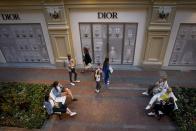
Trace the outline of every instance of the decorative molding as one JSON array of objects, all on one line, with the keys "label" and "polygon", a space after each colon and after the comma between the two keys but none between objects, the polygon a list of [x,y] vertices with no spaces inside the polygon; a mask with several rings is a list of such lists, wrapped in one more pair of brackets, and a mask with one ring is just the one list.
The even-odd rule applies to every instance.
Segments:
[{"label": "decorative molding", "polygon": [[151,0],[136,0],[138,1],[132,0],[118,0],[120,1],[116,0],[115,1],[113,0],[114,1],[108,0],[104,0],[106,1],[100,0],[93,1],[85,0],[87,1],[83,0],[84,1],[78,0],[73,0],[75,1],[71,0],[64,0],[64,3],[67,5],[82,5],[80,4],[87,5],[111,5],[111,4],[115,5],[113,4],[118,5],[124,5],[122,4],[127,5],[127,4],[134,5],[140,5],[145,4],[143,5],[150,4],[151,4]]},{"label": "decorative molding", "polygon": [[45,6],[45,13],[46,19],[49,25],[50,24],[61,24],[65,23],[65,16],[64,7],[62,6]]},{"label": "decorative molding", "polygon": [[[143,64],[159,64],[161,65],[163,61],[167,45],[168,35],[169,35],[168,32],[149,32],[148,35],[147,47],[145,53],[144,61]],[[157,44],[158,44],[161,46],[153,46]],[[159,52],[156,51],[160,50],[159,51]],[[159,53],[161,54],[158,54]]]},{"label": "decorative molding", "polygon": [[152,12],[151,23],[168,23],[168,24],[172,23],[172,17],[174,16],[175,8],[174,6],[153,6],[152,9],[153,7]]},{"label": "decorative molding", "polygon": [[0,10],[9,11],[21,11],[25,12],[23,11],[34,10],[43,10],[43,6],[37,5],[36,6],[30,5],[26,6],[22,5],[18,6],[13,5],[1,6],[0,4]]},{"label": "decorative molding", "polygon": [[53,31],[58,30],[59,31],[68,30],[69,28],[70,27],[65,25],[61,26],[50,26],[49,24],[48,29],[49,31]]},{"label": "decorative molding", "polygon": [[188,71],[196,70],[196,67],[194,66],[162,66],[161,69],[168,70],[175,70]]},{"label": "decorative molding", "polygon": [[155,62],[145,61],[144,60],[143,65],[161,65],[163,63],[161,62]]},{"label": "decorative molding", "polygon": [[55,57],[55,62],[64,62],[64,61],[67,57],[67,53],[69,49],[68,50],[67,40],[67,36],[63,34],[54,34],[49,36],[51,36],[51,37],[53,49]]},{"label": "decorative molding", "polygon": [[165,26],[157,25],[155,26],[150,26],[148,27],[148,31],[170,31],[171,29],[171,27],[169,26]]}]

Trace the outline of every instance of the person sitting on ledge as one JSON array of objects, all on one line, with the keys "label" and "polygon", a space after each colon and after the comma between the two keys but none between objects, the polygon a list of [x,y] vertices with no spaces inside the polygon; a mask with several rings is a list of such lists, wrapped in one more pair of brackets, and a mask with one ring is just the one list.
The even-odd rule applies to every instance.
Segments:
[{"label": "person sitting on ledge", "polygon": [[151,95],[151,96],[161,92],[161,91],[165,90],[166,91],[169,87],[167,81],[167,77],[163,76],[165,77],[163,77],[156,82],[155,84],[150,86],[147,91],[146,91],[141,94],[146,95],[148,96],[149,95]]},{"label": "person sitting on ledge", "polygon": [[69,99],[71,98],[71,101],[77,101],[77,99],[73,97],[73,95],[70,89],[66,88],[63,87],[58,81],[54,81],[52,85],[53,88],[52,89],[50,93],[50,98],[56,102],[62,102],[63,105],[65,103],[65,99],[67,102],[67,104],[69,100],[66,99]]},{"label": "person sitting on ledge", "polygon": [[68,115],[73,116],[77,114],[76,112],[72,112],[67,106],[66,104],[62,104],[60,101],[57,106],[56,104],[51,98],[50,100],[48,95],[46,95],[45,98],[44,105],[44,109],[45,107],[47,112],[50,116],[51,115],[56,112],[65,113],[70,114]]},{"label": "person sitting on ledge", "polygon": [[169,88],[165,91],[167,92],[161,92],[157,94],[152,97],[149,103],[146,107],[145,109],[147,110],[151,109],[156,102],[160,102],[161,101],[165,102],[171,97],[174,99],[175,107],[174,109],[178,109],[178,108],[176,103],[177,99],[172,91],[172,90],[173,89]]},{"label": "person sitting on ledge", "polygon": [[153,108],[154,111],[149,113],[148,112],[148,116],[157,116],[159,120],[161,119],[161,115],[167,115],[175,109],[175,105],[174,98],[172,97],[168,97],[170,98],[165,101],[161,101],[156,103],[155,104]]}]

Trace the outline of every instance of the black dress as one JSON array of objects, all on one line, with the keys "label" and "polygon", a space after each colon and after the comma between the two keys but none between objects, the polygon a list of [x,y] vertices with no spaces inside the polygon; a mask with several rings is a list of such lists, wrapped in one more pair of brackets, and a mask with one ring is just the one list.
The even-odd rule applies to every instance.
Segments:
[{"label": "black dress", "polygon": [[83,60],[85,63],[85,65],[87,65],[92,62],[92,60],[89,54],[88,53],[84,55]]}]

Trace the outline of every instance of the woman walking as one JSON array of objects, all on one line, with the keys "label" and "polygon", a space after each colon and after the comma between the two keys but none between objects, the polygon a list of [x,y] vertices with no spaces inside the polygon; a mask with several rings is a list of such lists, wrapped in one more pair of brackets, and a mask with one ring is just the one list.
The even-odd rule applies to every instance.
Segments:
[{"label": "woman walking", "polygon": [[104,77],[104,83],[107,87],[109,84],[109,72],[110,74],[109,65],[109,58],[106,57],[104,61],[102,71],[103,69]]},{"label": "woman walking", "polygon": [[89,52],[88,48],[84,47],[83,49],[84,53],[83,59],[84,63],[84,70],[81,72],[85,72],[84,71],[89,69],[92,68],[92,63],[91,65],[92,60],[90,55]]}]

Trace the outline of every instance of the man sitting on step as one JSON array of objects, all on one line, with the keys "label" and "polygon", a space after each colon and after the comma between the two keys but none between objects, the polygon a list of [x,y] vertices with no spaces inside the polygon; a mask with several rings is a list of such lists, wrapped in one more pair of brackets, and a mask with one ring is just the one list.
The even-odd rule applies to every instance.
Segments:
[{"label": "man sitting on step", "polygon": [[160,101],[156,103],[155,104],[153,108],[154,111],[149,113],[148,112],[148,116],[157,116],[160,121],[162,115],[165,114],[163,115],[168,115],[170,113],[175,109],[175,105],[174,98],[172,97],[168,97],[170,98],[165,101]]}]

